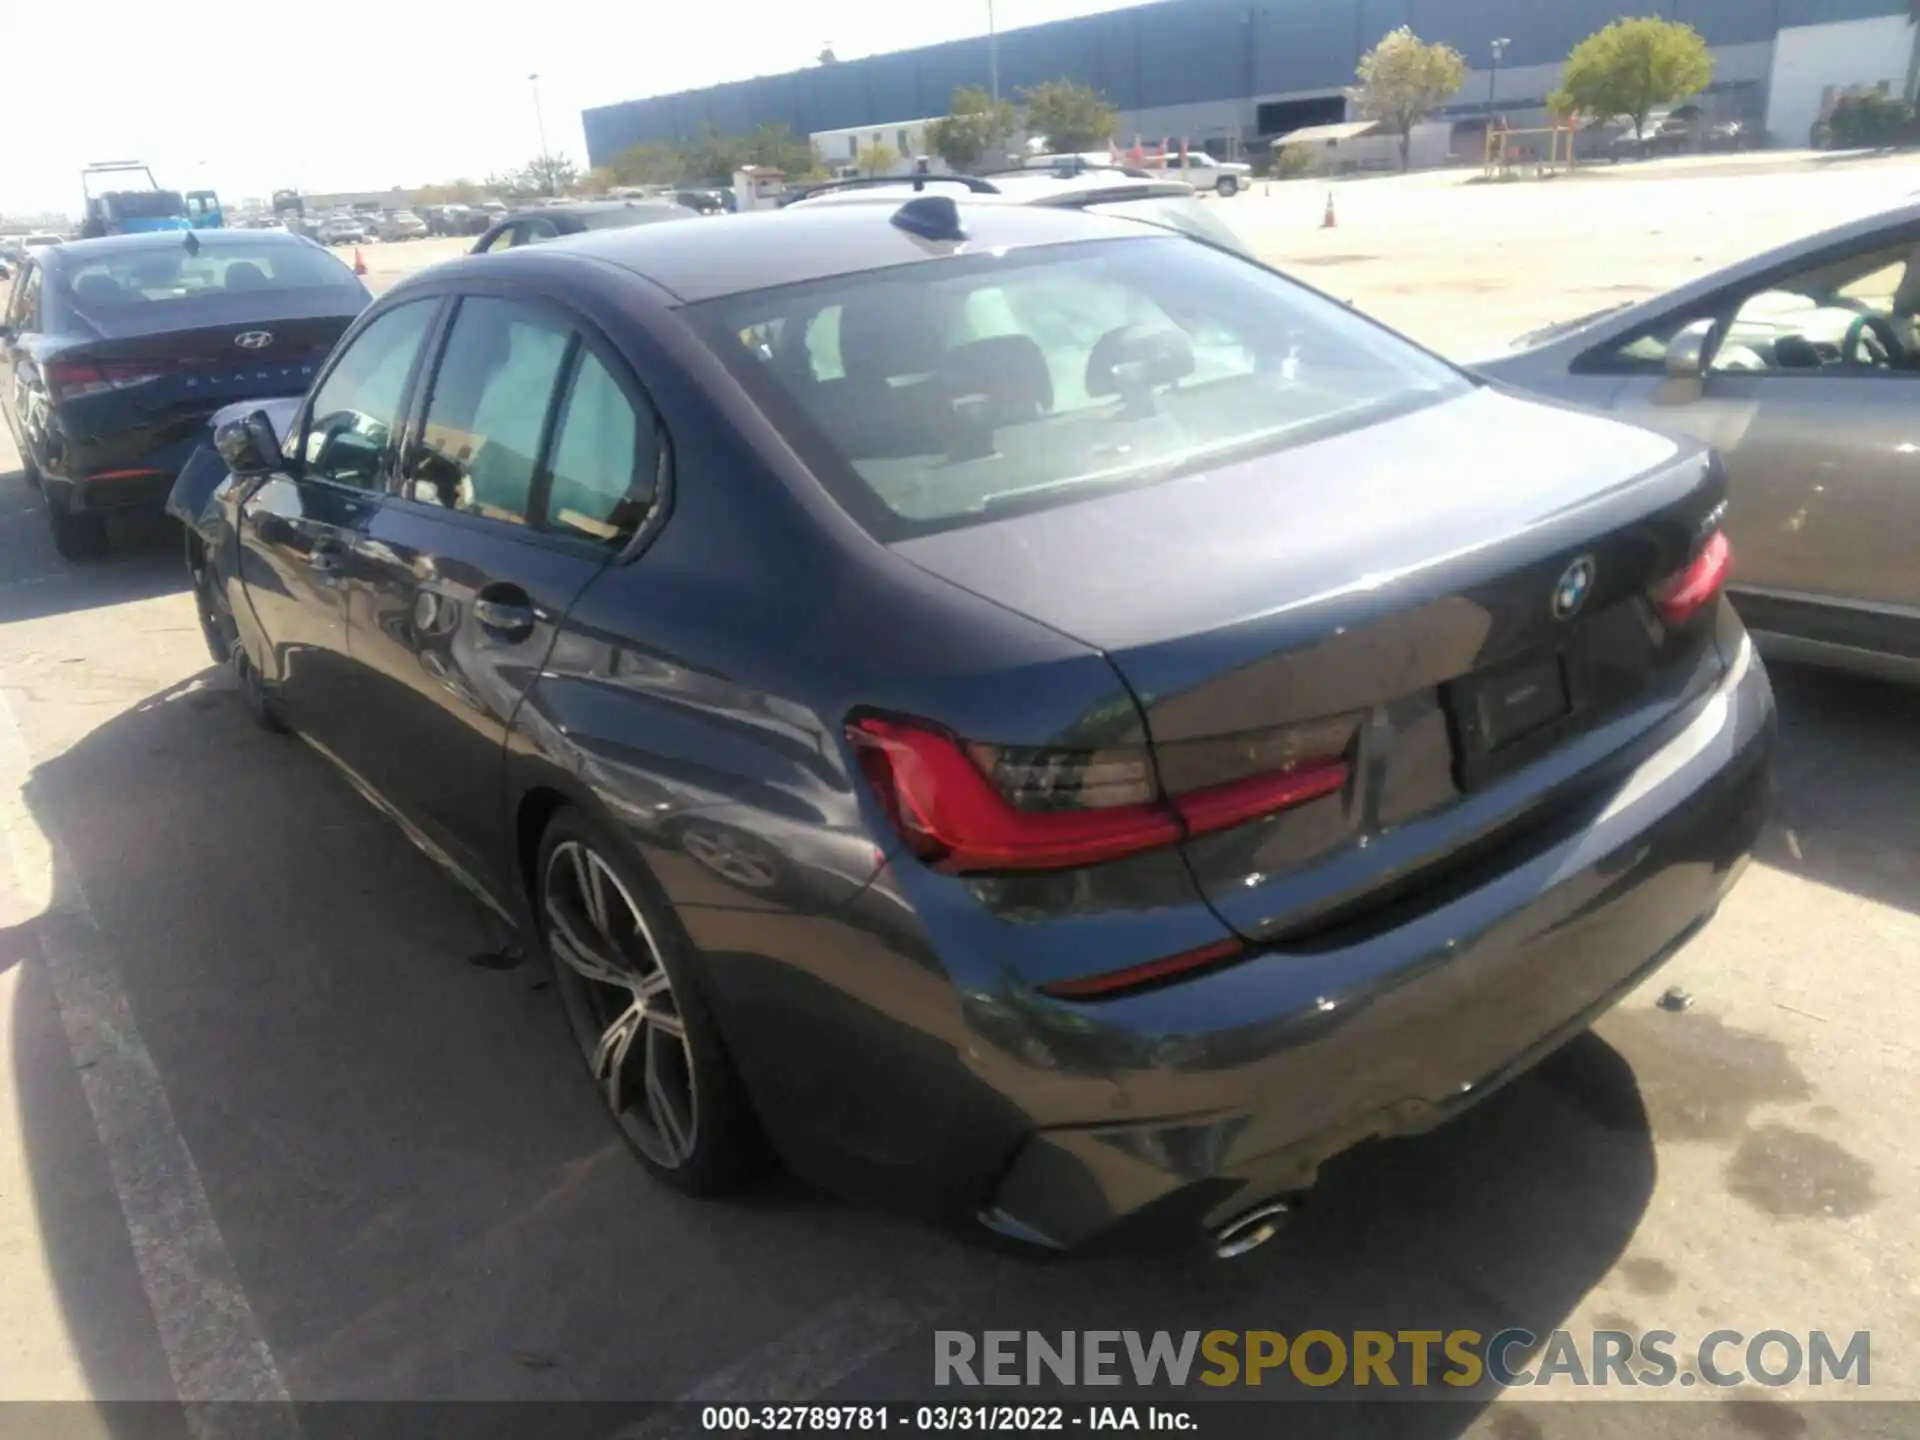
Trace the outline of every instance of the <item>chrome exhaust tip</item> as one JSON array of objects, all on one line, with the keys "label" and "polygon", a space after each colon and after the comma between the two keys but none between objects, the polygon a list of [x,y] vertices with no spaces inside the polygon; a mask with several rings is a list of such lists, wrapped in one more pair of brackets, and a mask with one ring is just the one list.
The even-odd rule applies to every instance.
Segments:
[{"label": "chrome exhaust tip", "polygon": [[1295,1202],[1282,1198],[1261,1204],[1225,1223],[1213,1233],[1214,1254],[1221,1259],[1232,1259],[1244,1256],[1273,1238],[1292,1213]]}]

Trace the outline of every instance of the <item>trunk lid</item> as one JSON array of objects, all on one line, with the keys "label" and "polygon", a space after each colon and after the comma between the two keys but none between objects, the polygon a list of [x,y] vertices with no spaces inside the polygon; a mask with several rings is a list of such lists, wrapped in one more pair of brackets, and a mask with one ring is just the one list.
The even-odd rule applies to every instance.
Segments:
[{"label": "trunk lid", "polygon": [[1337,753],[1352,767],[1347,785],[1299,808],[1185,842],[1194,878],[1225,920],[1254,939],[1296,933],[1325,913],[1479,848],[1569,777],[1535,761],[1569,752],[1629,711],[1657,724],[1714,654],[1705,626],[1662,627],[1646,593],[1686,563],[1721,499],[1717,467],[1671,440],[1611,420],[1482,390],[1402,417],[1264,458],[1058,508],[910,540],[894,548],[921,566],[1105,652],[1139,699],[1164,787],[1177,794],[1211,781],[1234,755],[1281,754],[1297,739],[1306,759]]},{"label": "trunk lid", "polygon": [[83,442],[122,430],[160,428],[205,415],[234,402],[303,393],[353,316],[307,314],[260,321],[230,321],[143,333],[135,329],[63,347],[47,360],[48,380],[68,433]]}]

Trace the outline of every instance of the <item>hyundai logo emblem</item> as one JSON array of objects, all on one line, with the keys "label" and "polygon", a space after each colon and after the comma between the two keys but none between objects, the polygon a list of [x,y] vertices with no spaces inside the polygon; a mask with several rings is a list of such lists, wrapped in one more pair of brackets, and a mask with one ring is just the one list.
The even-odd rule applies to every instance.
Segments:
[{"label": "hyundai logo emblem", "polygon": [[248,331],[236,336],[234,342],[240,349],[259,350],[269,347],[273,342],[273,334],[265,331]]},{"label": "hyundai logo emblem", "polygon": [[1571,563],[1560,576],[1554,588],[1551,601],[1553,615],[1560,620],[1569,620],[1581,609],[1593,585],[1596,571],[1595,562],[1591,556],[1582,556]]}]

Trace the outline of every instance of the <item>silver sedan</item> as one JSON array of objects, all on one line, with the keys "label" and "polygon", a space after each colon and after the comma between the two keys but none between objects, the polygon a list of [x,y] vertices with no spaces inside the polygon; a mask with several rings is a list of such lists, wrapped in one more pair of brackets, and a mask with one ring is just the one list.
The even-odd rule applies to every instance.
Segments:
[{"label": "silver sedan", "polygon": [[1735,553],[1731,591],[1750,630],[1773,655],[1920,682],[1920,204],[1910,203],[1780,247],[1650,300],[1585,316],[1521,337],[1509,351],[1471,367],[1498,382],[1574,402],[1716,446],[1727,464],[1730,506],[1726,528]]}]

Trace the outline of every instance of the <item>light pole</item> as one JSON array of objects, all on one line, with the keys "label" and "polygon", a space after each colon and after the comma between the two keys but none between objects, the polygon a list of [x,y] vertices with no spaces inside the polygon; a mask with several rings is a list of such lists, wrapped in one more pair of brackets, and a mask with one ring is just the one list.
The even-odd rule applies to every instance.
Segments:
[{"label": "light pole", "polygon": [[553,192],[548,150],[538,87],[539,74],[536,72],[527,74],[532,90],[532,94],[540,145],[540,156],[542,163],[542,185],[550,196]]},{"label": "light pole", "polygon": [[1510,39],[1504,37],[1495,39],[1491,43],[1492,64],[1489,76],[1488,103],[1490,122],[1495,103],[1495,90],[1499,69],[1507,46],[1511,43]]},{"label": "light pole", "polygon": [[997,33],[994,14],[993,0],[987,0],[987,14],[989,30],[988,41],[991,98],[996,116],[1000,97],[997,55]]}]

